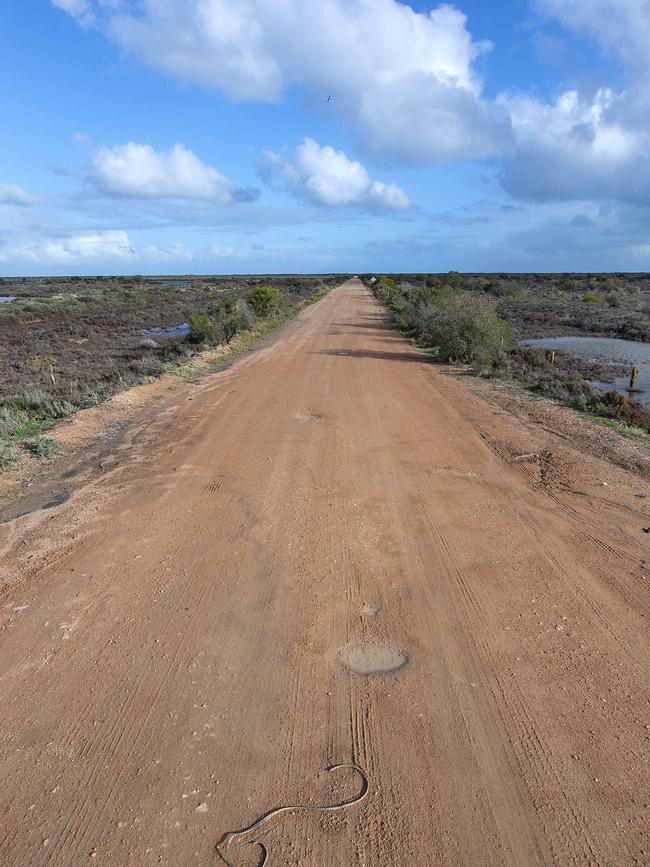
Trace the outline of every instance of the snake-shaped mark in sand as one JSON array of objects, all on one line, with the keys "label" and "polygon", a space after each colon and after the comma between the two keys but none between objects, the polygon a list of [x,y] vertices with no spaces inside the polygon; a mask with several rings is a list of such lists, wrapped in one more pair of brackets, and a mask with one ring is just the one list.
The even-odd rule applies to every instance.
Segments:
[{"label": "snake-shaped mark in sand", "polygon": [[[259,829],[273,818],[282,813],[300,811],[308,812],[329,813],[344,809],[361,802],[367,795],[369,788],[369,781],[366,772],[356,764],[337,764],[325,769],[330,772],[340,769],[350,769],[356,772],[363,780],[362,788],[358,795],[351,799],[331,806],[307,805],[291,805],[274,808],[264,814],[251,825],[238,831],[228,832],[223,836],[215,846],[215,850],[223,862],[230,867],[237,867],[224,854],[221,850],[228,847],[235,840]],[[267,847],[259,841],[250,841],[262,850],[262,858],[258,867],[264,867],[268,864],[269,854]]]}]

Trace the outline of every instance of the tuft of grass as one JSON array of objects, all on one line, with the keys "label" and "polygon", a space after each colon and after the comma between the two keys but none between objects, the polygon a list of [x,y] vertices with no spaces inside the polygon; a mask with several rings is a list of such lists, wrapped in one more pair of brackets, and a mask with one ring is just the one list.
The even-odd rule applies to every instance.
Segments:
[{"label": "tuft of grass", "polygon": [[0,439],[0,471],[5,471],[9,469],[17,463],[21,456],[20,450],[10,442],[4,439]]},{"label": "tuft of grass", "polygon": [[46,459],[54,457],[57,453],[59,449],[59,444],[56,440],[47,437],[39,436],[38,438],[27,444],[28,450],[35,456],[41,459]]},{"label": "tuft of grass", "polygon": [[596,415],[590,414],[591,420],[602,426],[614,431],[627,438],[637,442],[648,442],[650,439],[650,435],[644,430],[636,426],[630,425],[622,421],[614,419],[606,418]]},{"label": "tuft of grass", "polygon": [[0,472],[5,471],[13,466],[21,456],[21,450],[18,446],[22,444],[30,452],[39,458],[48,458],[54,455],[58,447],[55,440],[40,435],[50,428],[60,419],[69,416],[74,410],[74,405],[65,399],[45,394],[44,392],[35,391],[27,394],[10,396],[0,402]]}]

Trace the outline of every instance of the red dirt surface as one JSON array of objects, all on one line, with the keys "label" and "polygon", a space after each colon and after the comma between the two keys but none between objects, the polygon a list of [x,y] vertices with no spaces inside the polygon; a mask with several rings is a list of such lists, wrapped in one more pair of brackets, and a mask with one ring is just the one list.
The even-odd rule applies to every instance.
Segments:
[{"label": "red dirt surface", "polygon": [[[648,827],[649,653],[646,481],[489,404],[460,380],[446,377],[385,326],[381,310],[360,282],[352,279],[305,312],[275,341],[227,370],[173,392],[102,476],[82,479],[68,502],[0,524],[0,687],[0,863],[8,865],[218,865],[214,846],[225,833],[246,827],[271,808],[291,804],[335,804],[359,793],[359,775],[346,768],[327,775],[328,765],[355,762],[370,778],[367,798],[336,813],[281,813],[248,838],[265,843],[270,865],[423,865],[650,864]],[[238,867],[259,863],[261,849],[237,837],[225,854]]]}]

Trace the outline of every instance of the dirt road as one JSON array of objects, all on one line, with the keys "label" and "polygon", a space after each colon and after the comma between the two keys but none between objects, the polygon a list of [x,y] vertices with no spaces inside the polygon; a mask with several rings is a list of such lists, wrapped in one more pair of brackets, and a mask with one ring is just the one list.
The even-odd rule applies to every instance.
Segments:
[{"label": "dirt road", "polygon": [[[264,841],[271,865],[406,867],[424,865],[648,864],[649,667],[647,537],[642,531],[645,483],[613,468],[602,486],[603,463],[552,446],[548,433],[518,430],[515,420],[443,374],[383,325],[381,310],[359,281],[349,281],[307,311],[276,342],[175,397],[109,471],[79,487],[68,503],[0,525],[3,556],[0,647],[0,864],[5,865],[217,865],[214,845],[225,832],[245,827],[275,805],[338,803],[359,794],[362,778],[350,768],[326,773],[328,765],[354,762],[368,773],[369,791],[363,802],[332,813],[286,812],[228,847],[227,858],[238,867],[259,863]],[[390,673],[356,673],[348,667],[394,667]]]}]

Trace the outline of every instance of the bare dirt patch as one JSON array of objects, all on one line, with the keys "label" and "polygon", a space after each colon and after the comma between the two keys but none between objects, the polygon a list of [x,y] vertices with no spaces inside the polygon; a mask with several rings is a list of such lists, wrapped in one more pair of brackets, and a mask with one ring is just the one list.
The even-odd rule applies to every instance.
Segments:
[{"label": "bare dirt patch", "polygon": [[403,650],[390,647],[367,644],[365,645],[357,645],[341,649],[339,656],[343,665],[354,673],[364,675],[383,674],[396,671],[407,665],[408,657]]}]

